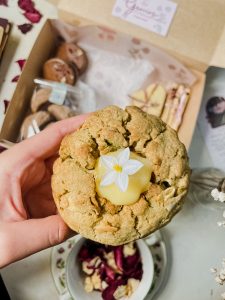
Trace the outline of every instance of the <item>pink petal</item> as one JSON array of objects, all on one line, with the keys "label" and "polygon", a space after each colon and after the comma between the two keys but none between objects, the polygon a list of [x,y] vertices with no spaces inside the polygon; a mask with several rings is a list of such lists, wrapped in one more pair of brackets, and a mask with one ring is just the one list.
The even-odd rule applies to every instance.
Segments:
[{"label": "pink petal", "polygon": [[7,109],[10,103],[10,101],[8,100],[3,100],[4,104],[4,114],[6,114]]},{"label": "pink petal", "polygon": [[18,64],[21,70],[22,70],[24,65],[26,61],[26,59],[20,59],[16,61]]},{"label": "pink petal", "polygon": [[16,75],[11,81],[12,82],[17,82],[19,79],[20,75]]},{"label": "pink petal", "polygon": [[29,23],[25,23],[25,24],[18,25],[18,29],[24,34],[26,34],[28,32],[32,29],[33,25]]},{"label": "pink petal", "polygon": [[18,2],[18,6],[23,10],[28,12],[29,10],[30,12],[34,10],[34,5],[32,1],[30,0],[19,0]]},{"label": "pink petal", "polygon": [[8,6],[8,0],[0,0],[0,5]]},{"label": "pink petal", "polygon": [[40,20],[42,16],[38,11],[34,11],[36,12],[26,12],[23,14],[30,22],[34,23],[38,23]]}]

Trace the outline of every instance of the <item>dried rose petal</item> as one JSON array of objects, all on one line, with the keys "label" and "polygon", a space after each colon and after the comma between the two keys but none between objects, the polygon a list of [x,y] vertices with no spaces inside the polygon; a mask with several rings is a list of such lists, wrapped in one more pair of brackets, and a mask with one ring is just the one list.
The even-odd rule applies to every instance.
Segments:
[{"label": "dried rose petal", "polygon": [[30,0],[19,0],[18,2],[18,6],[23,10],[28,11],[26,12],[30,11],[33,11],[34,9],[34,5],[32,1]]},{"label": "dried rose petal", "polygon": [[12,82],[18,82],[20,75],[16,75],[11,81]]},{"label": "dried rose petal", "polygon": [[18,29],[24,34],[28,33],[31,29],[32,29],[33,25],[29,23],[25,23],[25,24],[18,25]]},{"label": "dried rose petal", "polygon": [[[122,285],[127,284],[128,280],[132,278],[134,279],[141,280],[143,274],[143,270],[140,253],[137,247],[136,243],[134,244],[135,254],[125,257],[123,251],[123,246],[115,246],[117,247],[103,245],[90,241],[86,241],[81,248],[78,254],[78,258],[87,268],[89,274],[89,267],[93,268],[92,265],[92,261],[100,260],[99,265],[94,263],[94,267],[95,271],[100,277],[101,281],[106,283],[105,287],[102,286],[102,295],[103,299],[108,300],[115,300],[115,297],[113,295],[117,288]],[[114,255],[116,268],[111,267],[109,264],[109,254],[111,251]],[[98,290],[95,287],[94,290]]]},{"label": "dried rose petal", "polygon": [[89,261],[91,258],[89,253],[89,249],[85,246],[87,245],[83,245],[80,250],[78,254],[78,256],[79,260],[83,262],[84,261]]},{"label": "dried rose petal", "polygon": [[33,11],[35,12],[26,12],[23,14],[30,22],[34,23],[38,23],[40,20],[42,16],[38,11]]},{"label": "dried rose petal", "polygon": [[111,268],[106,264],[105,263],[105,268],[106,274],[109,280],[110,282],[110,280],[114,280],[115,279],[115,275],[116,275],[113,269]]},{"label": "dried rose petal", "polygon": [[22,70],[26,61],[26,59],[20,59],[15,62],[18,63],[19,66],[21,70]]},{"label": "dried rose petal", "polygon": [[115,261],[117,265],[120,270],[123,270],[123,246],[117,246],[119,247],[115,247],[114,252]]},{"label": "dried rose petal", "polygon": [[7,109],[10,103],[10,101],[5,99],[4,101],[3,99],[4,105],[4,114],[6,114]]},{"label": "dried rose petal", "polygon": [[8,150],[2,146],[0,146],[0,153],[5,152],[3,151]]},{"label": "dried rose petal", "polygon": [[8,6],[8,0],[0,0],[0,5],[7,6]]},{"label": "dried rose petal", "polygon": [[127,280],[125,280],[121,278],[121,279],[116,280],[110,283],[110,284],[102,293],[102,298],[105,300],[115,300],[114,296],[113,295],[117,288],[121,285],[125,285],[127,282]]}]

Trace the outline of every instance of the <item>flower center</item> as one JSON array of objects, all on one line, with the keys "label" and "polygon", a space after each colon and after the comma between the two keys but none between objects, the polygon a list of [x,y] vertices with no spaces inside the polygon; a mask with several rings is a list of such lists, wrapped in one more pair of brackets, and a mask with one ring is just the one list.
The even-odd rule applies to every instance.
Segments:
[{"label": "flower center", "polygon": [[117,172],[121,173],[122,171],[122,167],[119,165],[117,164],[113,166],[113,169]]}]

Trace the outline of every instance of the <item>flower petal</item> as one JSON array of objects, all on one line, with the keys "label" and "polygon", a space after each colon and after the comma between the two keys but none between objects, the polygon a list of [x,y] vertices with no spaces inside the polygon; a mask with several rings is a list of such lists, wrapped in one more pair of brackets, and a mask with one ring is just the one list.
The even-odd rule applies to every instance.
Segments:
[{"label": "flower petal", "polygon": [[115,171],[111,171],[107,173],[103,178],[100,183],[100,186],[107,186],[112,184],[116,180],[117,176],[118,172],[117,174]]},{"label": "flower petal", "polygon": [[122,173],[117,173],[117,176],[116,181],[115,181],[119,189],[123,192],[125,192],[127,190],[128,186],[128,180],[129,182],[128,175],[124,172],[120,172]]},{"label": "flower petal", "polygon": [[[26,61],[26,59],[20,59],[15,62],[18,63],[19,66],[21,71],[22,71],[23,68]],[[18,27],[19,27],[19,26],[18,25]]]},{"label": "flower petal", "polygon": [[8,6],[8,0],[0,0],[0,5]]},{"label": "flower petal", "polygon": [[133,175],[134,174],[138,171],[143,167],[143,163],[140,162],[140,161],[132,159],[128,160],[124,165],[123,168],[123,172],[124,172],[129,175]]},{"label": "flower petal", "polygon": [[42,17],[42,16],[39,11],[35,10],[34,12],[25,12],[23,15],[32,23],[38,23]]},{"label": "flower petal", "polygon": [[20,75],[17,75],[14,77],[13,78],[11,81],[12,82],[18,82]]},{"label": "flower petal", "polygon": [[20,31],[24,34],[28,33],[32,28],[33,26],[33,24],[29,23],[25,23],[17,26]]},{"label": "flower petal", "polygon": [[102,155],[100,159],[104,166],[108,169],[113,170],[114,165],[118,164],[117,159],[115,157],[111,156]]},{"label": "flower petal", "polygon": [[4,114],[6,114],[6,112],[10,103],[10,101],[5,99],[4,101],[3,99],[4,105]]},{"label": "flower petal", "polygon": [[122,166],[129,160],[130,154],[130,150],[128,146],[127,148],[126,148],[120,152],[120,154],[118,156],[118,163],[121,167]]}]

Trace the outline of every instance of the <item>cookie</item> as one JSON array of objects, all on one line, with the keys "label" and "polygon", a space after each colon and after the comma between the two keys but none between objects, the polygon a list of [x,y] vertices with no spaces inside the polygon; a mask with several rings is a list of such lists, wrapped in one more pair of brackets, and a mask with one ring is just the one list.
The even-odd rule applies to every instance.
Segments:
[{"label": "cookie", "polygon": [[37,112],[40,108],[44,106],[44,104],[48,103],[51,92],[51,89],[47,88],[41,88],[33,93],[33,95],[31,99],[31,110],[33,113]]},{"label": "cookie", "polygon": [[72,67],[62,60],[58,58],[53,58],[46,61],[43,67],[43,75],[44,79],[45,79],[58,82],[65,83],[72,85],[74,85],[77,79],[77,76]]},{"label": "cookie", "polygon": [[[52,119],[51,115],[47,112],[43,111],[40,111],[30,115],[25,118],[21,127],[20,134],[21,139],[25,139],[37,133],[45,127]],[[30,134],[33,132],[34,134]]]},{"label": "cookie", "polygon": [[[89,239],[102,243],[112,245],[120,245],[146,236],[168,223],[181,208],[188,189],[190,172],[187,154],[184,146],[179,140],[176,132],[168,126],[159,118],[144,112],[138,107],[130,106],[123,110],[115,106],[109,106],[90,115],[81,128],[65,137],[60,145],[59,158],[54,162],[52,181],[53,196],[60,214],[69,227]],[[140,157],[151,165],[151,175],[144,190],[132,204],[126,205],[115,204],[100,195],[97,191],[98,172],[96,175],[96,165],[106,156],[117,151],[127,151],[128,148],[136,157]],[[120,166],[116,165],[112,167],[120,173]]]},{"label": "cookie", "polygon": [[74,116],[75,114],[70,108],[64,105],[50,104],[48,107],[48,111],[57,121],[60,120],[61,120]]},{"label": "cookie", "polygon": [[56,56],[68,63],[73,65],[74,66],[78,69],[80,76],[86,70],[88,65],[88,61],[87,56],[84,50],[77,45],[73,43],[63,43],[58,48]]}]

